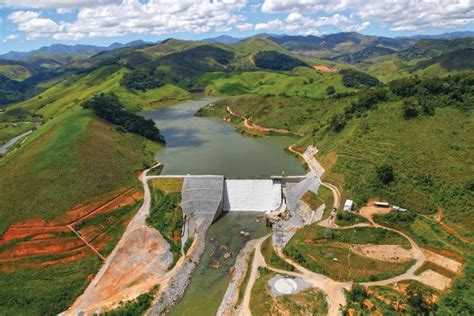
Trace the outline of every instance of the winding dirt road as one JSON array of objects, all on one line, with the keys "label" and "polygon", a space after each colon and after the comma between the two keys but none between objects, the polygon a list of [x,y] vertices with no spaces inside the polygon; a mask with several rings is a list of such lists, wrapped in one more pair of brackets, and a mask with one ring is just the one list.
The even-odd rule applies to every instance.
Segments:
[{"label": "winding dirt road", "polygon": [[[338,282],[326,276],[311,271],[303,267],[296,262],[288,258],[282,253],[282,249],[275,248],[276,253],[286,262],[295,267],[300,272],[291,272],[270,267],[268,267],[261,253],[261,245],[264,239],[256,244],[255,253],[250,279],[245,290],[244,302],[243,306],[242,315],[250,315],[250,307],[249,307],[251,292],[257,277],[258,267],[266,267],[272,271],[301,278],[315,287],[320,289],[326,294],[329,307],[328,315],[341,315],[341,307],[346,305],[344,289],[350,290],[352,286],[352,282]],[[320,221],[319,225],[324,226],[331,227],[335,229],[349,229],[357,227],[367,227],[382,228],[396,233],[402,236],[408,240],[411,246],[412,257],[417,261],[403,274],[385,280],[361,283],[365,286],[387,285],[406,280],[419,280],[419,278],[415,273],[426,261],[426,257],[421,248],[416,244],[414,240],[401,231],[383,226],[374,222],[370,214],[363,214],[370,222],[344,227],[340,227],[335,224],[333,220]],[[294,150],[292,145],[289,150],[299,155],[305,160],[312,172],[314,172],[320,177],[324,174],[324,169],[314,157],[318,150],[313,146],[308,146],[304,154]],[[334,198],[334,214],[340,204],[340,193],[337,187],[329,183],[321,183],[332,191]]]},{"label": "winding dirt road", "polygon": [[303,133],[299,133],[290,131],[286,129],[276,128],[270,128],[261,126],[250,122],[250,119],[234,112],[233,112],[229,106],[226,106],[227,110],[230,115],[240,118],[244,120],[244,127],[247,129],[253,129],[262,132],[273,132],[283,134],[290,134],[302,137],[306,135]]}]

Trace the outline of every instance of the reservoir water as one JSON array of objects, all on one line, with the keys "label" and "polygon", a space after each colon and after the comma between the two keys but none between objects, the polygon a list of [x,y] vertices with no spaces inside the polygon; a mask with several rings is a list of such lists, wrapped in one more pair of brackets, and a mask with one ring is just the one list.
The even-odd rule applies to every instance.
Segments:
[{"label": "reservoir water", "polygon": [[289,175],[301,175],[305,172],[297,160],[283,150],[296,141],[288,137],[248,137],[237,133],[232,125],[214,117],[199,117],[193,116],[200,108],[217,100],[213,98],[204,98],[199,100],[191,100],[172,106],[156,110],[140,112],[142,116],[154,120],[167,142],[167,146],[156,153],[156,160],[164,164],[163,174],[215,174],[240,177],[247,176],[258,176],[279,175],[284,171]]}]

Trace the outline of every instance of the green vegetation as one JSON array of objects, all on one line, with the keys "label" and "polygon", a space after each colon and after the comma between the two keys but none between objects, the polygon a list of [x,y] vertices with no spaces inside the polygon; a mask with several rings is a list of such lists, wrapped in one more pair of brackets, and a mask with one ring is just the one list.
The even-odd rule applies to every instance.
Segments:
[{"label": "green vegetation", "polygon": [[246,261],[247,267],[247,268],[245,276],[243,281],[239,289],[239,294],[237,304],[241,304],[245,293],[245,291],[249,281],[251,273],[251,269],[252,263],[254,259],[255,253],[255,251],[252,251],[252,252],[248,258],[247,263]]},{"label": "green vegetation", "polygon": [[468,262],[464,269],[463,276],[455,280],[451,290],[446,295],[442,297],[438,305],[439,305],[438,313],[441,315],[452,314],[458,314],[462,315],[465,314],[469,315],[474,313],[474,303],[472,299],[474,292],[472,284],[472,279],[474,276],[474,256],[470,253],[467,257]]},{"label": "green vegetation", "polygon": [[340,71],[342,75],[342,79],[344,86],[349,87],[359,88],[364,87],[374,87],[380,84],[378,79],[366,73],[358,71],[354,69],[345,69]]},{"label": "green vegetation", "polygon": [[317,194],[311,191],[308,191],[303,195],[302,200],[304,202],[313,210],[317,209],[323,204],[325,204],[325,208],[322,219],[326,219],[329,216],[333,206],[333,200],[334,198],[331,190],[326,187],[321,185],[318,190]]},{"label": "green vegetation", "polygon": [[0,182],[4,185],[0,186],[0,235],[8,225],[15,221],[33,218],[55,219],[80,203],[84,204],[93,199],[122,187],[139,187],[139,182],[133,172],[142,169],[153,160],[153,155],[159,146],[135,135],[119,133],[114,126],[93,117],[91,112],[76,107],[65,112],[41,126],[31,135],[19,150],[0,161]]},{"label": "green vegetation", "polygon": [[414,263],[410,261],[404,262],[386,262],[357,255],[348,249],[347,244],[391,244],[400,245],[404,247],[409,247],[409,242],[404,238],[398,234],[381,228],[372,228],[366,227],[343,230],[335,230],[312,224],[297,232],[284,250],[284,254],[295,260],[300,264],[314,272],[321,273],[337,280],[372,281],[384,279],[403,273]]},{"label": "green vegetation", "polygon": [[26,67],[20,64],[9,63],[2,63],[2,61],[0,61],[0,75],[2,75],[12,80],[21,81],[27,79],[33,75],[32,71]]},{"label": "green vegetation", "polygon": [[51,266],[38,267],[17,271],[0,271],[0,304],[2,307],[2,314],[7,315],[45,315],[58,314],[66,310],[85,289],[88,283],[87,277],[99,269],[101,262],[99,258],[95,256],[88,256],[73,262],[56,264]]},{"label": "green vegetation", "polygon": [[173,255],[173,264],[169,267],[170,269],[174,266],[181,255],[181,232],[183,225],[183,215],[182,210],[179,204],[181,200],[181,196],[180,192],[166,193],[156,188],[152,189],[152,201],[149,215],[146,220],[146,223],[150,226],[158,230],[170,245],[170,249]]},{"label": "green vegetation", "polygon": [[193,242],[193,238],[188,238],[185,243],[183,249],[184,253],[186,254],[191,246]]},{"label": "green vegetation", "polygon": [[430,220],[420,215],[407,211],[405,212],[393,212],[383,215],[376,215],[373,217],[376,222],[382,225],[402,231],[406,233],[416,241],[420,246],[431,247],[449,250],[462,255],[464,249],[467,245],[458,237],[446,231],[437,224],[434,220]]},{"label": "green vegetation", "polygon": [[336,216],[336,224],[340,226],[348,226],[355,225],[361,223],[366,223],[367,219],[355,213],[346,211],[341,211],[343,212],[338,212]]},{"label": "green vegetation", "polygon": [[280,53],[276,51],[271,50],[269,51],[261,51],[257,52],[254,56],[254,61],[256,66],[263,69],[267,69],[283,71],[288,71],[300,66],[309,66],[304,62],[292,57],[285,54]]},{"label": "green vegetation", "polygon": [[151,71],[146,72],[142,70],[132,72],[125,74],[121,82],[121,84],[131,91],[135,90],[139,90],[145,92],[145,91],[163,86],[164,84],[160,79],[155,73],[154,69],[149,70]]},{"label": "green vegetation", "polygon": [[272,237],[268,237],[262,244],[261,249],[262,254],[265,259],[266,263],[273,267],[281,269],[290,271],[294,271],[294,267],[290,264],[289,264],[278,256],[275,251],[272,245]]},{"label": "green vegetation", "polygon": [[154,121],[146,119],[133,113],[128,112],[122,105],[115,94],[100,94],[95,96],[91,99],[85,102],[82,106],[87,109],[89,108],[93,109],[96,115],[112,123],[120,126],[122,130],[130,132],[160,143],[165,144],[165,141],[159,130],[155,125]]},{"label": "green vegetation", "polygon": [[120,306],[110,311],[105,312],[100,314],[102,316],[131,316],[131,315],[135,316],[144,315],[151,306],[156,292],[157,292],[158,288],[156,287],[150,291],[146,293],[140,295],[136,298],[130,301],[125,302],[121,302]]},{"label": "green vegetation", "polygon": [[315,224],[307,226],[306,229],[298,231],[291,240],[289,244],[299,243],[309,239],[314,241],[321,240],[333,240],[341,243],[360,244],[382,244],[399,245],[405,248],[410,248],[410,243],[402,236],[394,232],[382,228],[360,227],[342,230],[325,228],[318,225]]}]

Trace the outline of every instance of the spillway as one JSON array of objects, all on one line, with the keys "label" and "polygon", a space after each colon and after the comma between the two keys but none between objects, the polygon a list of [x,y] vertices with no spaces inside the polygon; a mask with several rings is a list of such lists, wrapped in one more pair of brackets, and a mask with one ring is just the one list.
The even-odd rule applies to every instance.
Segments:
[{"label": "spillway", "polygon": [[256,211],[263,212],[276,209],[281,205],[282,197],[281,181],[278,179],[224,179],[224,188],[223,211]]}]

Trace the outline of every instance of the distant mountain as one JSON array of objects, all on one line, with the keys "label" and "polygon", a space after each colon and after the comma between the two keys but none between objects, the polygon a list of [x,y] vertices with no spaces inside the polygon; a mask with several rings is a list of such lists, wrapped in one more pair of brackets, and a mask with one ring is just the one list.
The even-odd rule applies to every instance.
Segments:
[{"label": "distant mountain", "polygon": [[434,35],[415,35],[410,37],[406,37],[404,38],[417,39],[456,39],[461,38],[474,37],[474,32],[472,31],[459,31],[457,32],[452,32]]},{"label": "distant mountain", "polygon": [[[353,54],[368,49],[381,48],[375,51],[377,54],[382,53],[403,50],[413,44],[416,40],[404,38],[395,39],[386,37],[364,35],[353,32],[342,32],[333,34],[318,36],[309,35],[307,36],[293,36],[289,35],[279,36],[271,36],[268,38],[283,47],[291,51],[308,52],[317,57],[334,58],[342,55]],[[371,55],[370,51],[362,54],[364,55]]]},{"label": "distant mountain", "polygon": [[227,45],[232,45],[244,39],[242,38],[237,38],[230,36],[226,35],[222,35],[212,38],[207,38],[202,40],[203,42],[210,43],[221,43]]},{"label": "distant mountain", "polygon": [[101,52],[119,48],[140,46],[141,45],[147,44],[147,42],[140,40],[124,43],[126,44],[118,43],[114,43],[108,46],[101,46],[77,44],[76,45],[54,44],[47,46],[28,52],[22,52],[12,51],[6,54],[0,55],[0,59],[19,60],[30,60],[40,58],[48,58],[55,55],[77,55],[83,57],[89,57]]},{"label": "distant mountain", "polygon": [[416,41],[416,43],[409,48],[399,53],[400,56],[405,60],[421,58],[432,58],[451,51],[457,50],[474,49],[474,37],[467,37],[469,38],[445,39],[420,39]]}]

